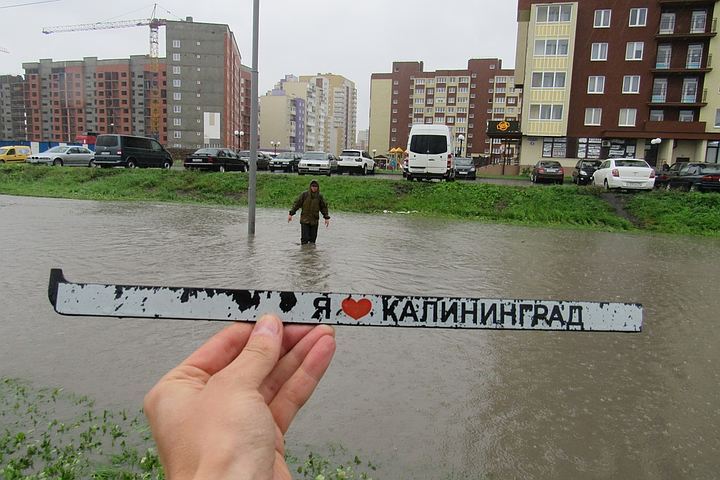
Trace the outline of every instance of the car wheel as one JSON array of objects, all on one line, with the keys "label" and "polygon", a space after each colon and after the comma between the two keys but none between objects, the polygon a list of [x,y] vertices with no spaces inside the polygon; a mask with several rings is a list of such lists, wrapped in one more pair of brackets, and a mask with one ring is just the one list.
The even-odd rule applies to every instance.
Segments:
[{"label": "car wheel", "polygon": [[53,165],[56,166],[63,166],[63,163],[61,159],[56,159],[53,161]]},{"label": "car wheel", "polygon": [[530,179],[531,181],[531,183],[537,183],[537,179],[535,175],[533,174]]},{"label": "car wheel", "polygon": [[88,164],[88,168],[91,168],[96,166],[94,162],[94,161],[90,160]]},{"label": "car wheel", "polygon": [[226,169],[224,165],[220,165],[218,169],[219,172],[221,173],[225,173]]},{"label": "car wheel", "polygon": [[171,167],[171,163],[167,160],[165,161],[164,162],[162,168],[165,169],[170,169]]},{"label": "car wheel", "polygon": [[564,183],[564,179],[560,179],[557,183],[561,185],[565,184]]},{"label": "car wheel", "polygon": [[699,191],[697,184],[692,184],[688,187],[688,191],[691,192],[695,192]]},{"label": "car wheel", "polygon": [[135,160],[133,159],[128,159],[127,164],[127,168],[132,169],[137,168],[137,164]]},{"label": "car wheel", "polygon": [[604,182],[604,187],[606,191],[610,191],[611,189],[608,183],[607,179],[605,179]]},{"label": "car wheel", "polygon": [[363,165],[362,170],[362,175],[365,176],[367,175],[367,165]]},{"label": "car wheel", "polygon": [[670,183],[667,183],[665,186],[665,190],[668,191],[670,191],[672,189]]}]

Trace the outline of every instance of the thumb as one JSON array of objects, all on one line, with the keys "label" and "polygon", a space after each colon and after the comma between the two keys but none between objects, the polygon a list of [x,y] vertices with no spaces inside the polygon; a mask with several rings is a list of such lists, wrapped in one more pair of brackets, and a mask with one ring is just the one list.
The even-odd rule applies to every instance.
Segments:
[{"label": "thumb", "polygon": [[248,387],[257,389],[274,368],[278,361],[281,349],[283,328],[282,322],[277,316],[270,314],[265,314],[257,321],[248,341],[242,352],[227,368],[230,375],[238,379]]}]

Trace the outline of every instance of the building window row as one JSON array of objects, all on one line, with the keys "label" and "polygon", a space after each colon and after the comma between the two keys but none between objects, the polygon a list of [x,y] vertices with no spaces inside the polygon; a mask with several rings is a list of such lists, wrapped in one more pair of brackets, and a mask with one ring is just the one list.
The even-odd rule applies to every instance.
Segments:
[{"label": "building window row", "polygon": [[572,10],[572,5],[568,4],[564,4],[560,5],[537,5],[537,15],[536,19],[537,23],[551,23],[570,22]]}]

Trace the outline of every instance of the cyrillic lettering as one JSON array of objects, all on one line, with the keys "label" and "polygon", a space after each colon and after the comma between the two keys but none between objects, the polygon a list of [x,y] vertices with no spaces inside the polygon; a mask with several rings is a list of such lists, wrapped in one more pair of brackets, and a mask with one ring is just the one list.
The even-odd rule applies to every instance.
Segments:
[{"label": "cyrillic lettering", "polygon": [[[569,330],[571,326],[579,326],[580,330],[584,330],[583,315],[583,307],[579,305],[569,306],[569,316],[567,324],[567,329]],[[574,321],[575,314],[577,314],[577,321]]]},{"label": "cyrillic lettering", "polygon": [[477,302],[469,302],[472,307],[472,311],[467,309],[468,303],[464,301],[461,306],[461,316],[460,323],[466,323],[466,318],[470,313],[470,317],[469,319],[472,324],[477,324]]},{"label": "cyrillic lettering", "polygon": [[414,305],[412,301],[408,299],[406,302],[400,315],[400,322],[404,322],[406,317],[411,317],[414,322],[418,322],[418,318],[416,310]]},{"label": "cyrillic lettering", "polygon": [[[425,300],[422,305],[423,309],[423,314],[420,322],[425,322],[432,321],[433,323],[437,323],[437,300],[433,301]],[[429,318],[428,311],[431,306],[432,308],[432,317]]]},{"label": "cyrillic lettering", "polygon": [[313,301],[313,305],[316,309],[311,318],[316,319],[321,319],[324,311],[325,319],[329,320],[331,314],[330,301],[330,297],[318,297]]},{"label": "cyrillic lettering", "polygon": [[500,306],[500,324],[504,324],[505,320],[505,317],[509,317],[511,321],[511,325],[516,325],[516,306],[514,303],[509,305],[509,309],[507,309],[508,305],[503,302]]},{"label": "cyrillic lettering", "polygon": [[389,297],[382,296],[383,319],[386,320],[392,319],[394,323],[398,323],[398,319],[395,313],[395,309],[400,300],[394,299],[391,304],[388,305],[388,301]]},{"label": "cyrillic lettering", "polygon": [[531,326],[536,326],[539,321],[545,321],[547,324],[547,318],[548,310],[547,306],[540,304],[536,304],[534,310],[533,319]]},{"label": "cyrillic lettering", "polygon": [[446,306],[447,306],[446,302],[442,302],[441,317],[441,322],[446,323],[451,315],[453,318],[452,322],[457,324],[457,302],[452,301],[446,311]]},{"label": "cyrillic lettering", "polygon": [[525,316],[526,312],[531,312],[534,310],[534,306],[531,304],[520,304],[519,307],[519,322],[521,326],[524,326]]},{"label": "cyrillic lettering", "polygon": [[552,326],[552,323],[556,321],[560,322],[561,327],[565,326],[565,321],[563,317],[561,309],[559,305],[555,305],[553,308],[549,318],[547,322],[549,326]]},{"label": "cyrillic lettering", "polygon": [[497,304],[493,303],[488,306],[484,302],[481,306],[481,312],[480,323],[483,325],[487,325],[488,319],[492,318],[492,324],[497,323]]}]

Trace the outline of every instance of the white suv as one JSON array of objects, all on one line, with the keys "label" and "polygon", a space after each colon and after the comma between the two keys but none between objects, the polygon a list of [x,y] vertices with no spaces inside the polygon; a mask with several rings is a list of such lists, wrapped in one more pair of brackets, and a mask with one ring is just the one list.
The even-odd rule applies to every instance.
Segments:
[{"label": "white suv", "polygon": [[341,152],[339,161],[338,162],[338,173],[348,172],[349,173],[358,173],[364,175],[375,173],[375,162],[366,151],[349,149]]}]

